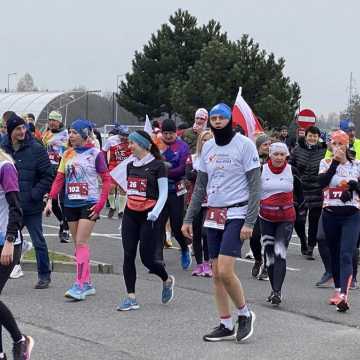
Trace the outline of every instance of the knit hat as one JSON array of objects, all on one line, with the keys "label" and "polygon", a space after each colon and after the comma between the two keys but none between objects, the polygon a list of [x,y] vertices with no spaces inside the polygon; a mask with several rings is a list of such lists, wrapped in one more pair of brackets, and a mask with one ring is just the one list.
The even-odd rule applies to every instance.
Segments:
[{"label": "knit hat", "polygon": [[7,132],[10,137],[14,129],[18,126],[22,125],[26,125],[26,124],[25,120],[14,113],[13,113],[7,121]]},{"label": "knit hat", "polygon": [[196,112],[195,114],[195,118],[200,118],[206,120],[208,119],[208,112],[207,110],[203,108],[199,108]]},{"label": "knit hat", "polygon": [[70,128],[75,130],[76,132],[80,134],[82,138],[86,139],[89,135],[91,131],[91,125],[89,121],[87,120],[81,119],[77,119],[71,124]]},{"label": "knit hat", "polygon": [[212,108],[210,112],[210,117],[215,116],[221,116],[229,120],[231,119],[231,113],[232,115],[231,109],[229,106],[223,103],[219,103]]},{"label": "knit hat", "polygon": [[162,123],[162,132],[176,132],[176,126],[175,122],[171,119],[165,119]]},{"label": "knit hat", "polygon": [[349,137],[347,133],[341,130],[336,130],[338,131],[334,131],[331,135],[331,142],[335,141],[338,142],[339,142],[344,145],[349,145]]},{"label": "knit hat", "polygon": [[256,142],[256,148],[259,149],[262,144],[270,140],[269,136],[267,134],[263,133],[262,134],[258,134],[260,135],[256,138],[255,144]]},{"label": "knit hat", "polygon": [[286,156],[289,156],[289,152],[288,148],[286,144],[281,142],[275,142],[270,145],[269,151],[269,155],[271,156],[276,152],[281,152],[286,154]]},{"label": "knit hat", "polygon": [[50,120],[55,120],[60,122],[61,124],[63,120],[62,117],[61,113],[57,111],[51,111],[48,118]]}]

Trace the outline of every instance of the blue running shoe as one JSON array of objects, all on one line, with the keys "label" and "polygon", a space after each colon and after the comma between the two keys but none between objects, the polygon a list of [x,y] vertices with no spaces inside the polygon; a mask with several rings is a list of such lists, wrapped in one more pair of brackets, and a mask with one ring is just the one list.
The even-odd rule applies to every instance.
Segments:
[{"label": "blue running shoe", "polygon": [[134,299],[127,297],[118,305],[117,310],[119,311],[123,311],[136,310],[140,308],[139,304],[137,303],[136,299]]},{"label": "blue running shoe", "polygon": [[74,299],[75,300],[82,301],[80,300],[85,300],[86,296],[84,289],[80,287],[80,285],[75,283],[65,294],[65,297]]},{"label": "blue running shoe", "polygon": [[188,270],[190,267],[192,263],[192,259],[191,254],[189,248],[186,249],[188,250],[181,250],[181,265],[183,269],[184,270]]},{"label": "blue running shoe", "polygon": [[174,294],[175,279],[174,276],[170,275],[169,276],[169,280],[171,280],[171,282],[170,283],[166,282],[163,283],[162,298],[162,304],[167,304],[171,302],[173,298]]},{"label": "blue running shoe", "polygon": [[85,282],[83,288],[83,290],[85,294],[85,296],[94,295],[96,294],[96,290],[94,286],[90,283]]}]

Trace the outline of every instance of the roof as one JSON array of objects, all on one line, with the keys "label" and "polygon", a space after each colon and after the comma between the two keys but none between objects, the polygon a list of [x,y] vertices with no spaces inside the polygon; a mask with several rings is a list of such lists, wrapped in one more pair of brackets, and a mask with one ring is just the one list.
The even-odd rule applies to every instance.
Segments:
[{"label": "roof", "polygon": [[7,111],[13,111],[20,115],[26,113],[33,113],[36,119],[47,105],[56,98],[65,94],[64,92],[9,92],[7,93],[0,93],[0,116]]}]

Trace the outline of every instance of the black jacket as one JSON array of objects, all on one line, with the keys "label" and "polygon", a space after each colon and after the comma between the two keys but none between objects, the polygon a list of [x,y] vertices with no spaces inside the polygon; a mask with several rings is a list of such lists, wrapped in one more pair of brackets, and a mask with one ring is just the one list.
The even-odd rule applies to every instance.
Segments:
[{"label": "black jacket", "polygon": [[24,141],[19,149],[15,151],[8,136],[2,144],[2,148],[13,157],[19,176],[20,200],[21,205],[24,215],[29,215],[41,213],[43,209],[43,196],[50,191],[51,186],[53,179],[53,173],[47,152],[44,147],[34,140],[31,134],[27,133]]},{"label": "black jacket", "polygon": [[326,150],[321,143],[310,147],[303,141],[299,141],[299,144],[294,149],[290,157],[290,162],[299,172],[303,187],[303,191],[305,200],[305,204],[307,208],[321,207],[323,200],[323,192],[318,180],[319,168],[320,161],[324,158]]}]

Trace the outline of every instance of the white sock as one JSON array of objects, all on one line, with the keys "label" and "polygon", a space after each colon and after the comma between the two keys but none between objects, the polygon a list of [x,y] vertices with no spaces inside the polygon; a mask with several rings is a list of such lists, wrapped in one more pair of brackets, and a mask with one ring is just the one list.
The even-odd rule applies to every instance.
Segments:
[{"label": "white sock", "polygon": [[220,323],[224,325],[227,329],[232,330],[233,330],[234,327],[232,317],[227,317],[229,318],[222,318],[220,319]]},{"label": "white sock", "polygon": [[243,316],[250,317],[250,315],[251,315],[249,310],[246,304],[242,307],[243,308],[237,309],[237,312],[238,316]]},{"label": "white sock", "polygon": [[172,232],[166,232],[166,238],[169,242],[169,239],[171,242],[171,236],[172,238],[171,233]]},{"label": "white sock", "polygon": [[4,359],[5,357],[5,353],[0,353],[0,359]]}]

